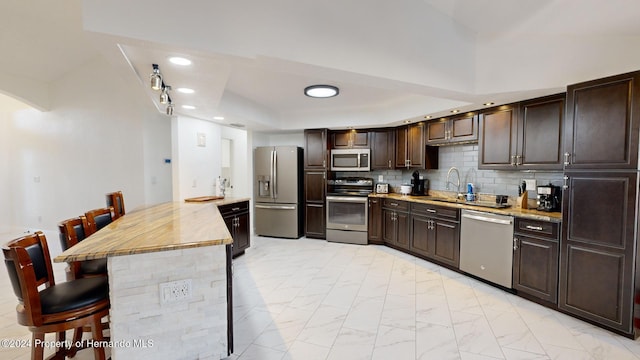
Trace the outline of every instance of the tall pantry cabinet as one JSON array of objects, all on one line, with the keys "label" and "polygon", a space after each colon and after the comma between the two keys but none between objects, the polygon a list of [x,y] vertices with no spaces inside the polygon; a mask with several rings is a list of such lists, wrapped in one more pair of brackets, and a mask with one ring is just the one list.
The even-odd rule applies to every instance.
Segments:
[{"label": "tall pantry cabinet", "polygon": [[635,337],[634,316],[634,299],[639,294],[637,261],[638,257],[636,228],[638,224],[638,142],[640,127],[640,71],[567,86],[566,126],[564,132],[564,176],[562,237],[560,248],[559,309],[594,322],[631,337]]},{"label": "tall pantry cabinet", "polygon": [[305,229],[305,236],[309,238],[318,238],[322,239],[326,238],[326,226],[325,217],[326,207],[325,203],[326,187],[326,182],[329,167],[328,160],[328,129],[309,129],[304,131],[305,146],[304,151],[304,183]]}]

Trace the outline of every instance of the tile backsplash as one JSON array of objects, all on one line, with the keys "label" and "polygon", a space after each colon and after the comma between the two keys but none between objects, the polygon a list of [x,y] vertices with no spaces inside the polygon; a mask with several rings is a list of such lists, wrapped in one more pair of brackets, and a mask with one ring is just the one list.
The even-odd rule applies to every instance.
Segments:
[{"label": "tile backsplash", "polygon": [[[478,144],[466,144],[462,145],[442,146],[439,150],[439,170],[419,170],[421,176],[429,181],[429,189],[444,191],[446,187],[446,179],[448,170],[452,167],[456,167],[460,174],[460,192],[466,192],[466,183],[474,183],[475,192],[481,194],[500,195],[508,195],[512,197],[518,196],[518,186],[524,179],[535,179],[538,185],[545,185],[550,183],[556,185],[562,185],[563,177],[563,171],[512,171],[478,170]],[[393,192],[399,192],[400,184],[410,184],[413,170],[377,170],[366,173],[360,172],[338,172],[336,176],[340,177],[349,176],[372,177],[375,183],[379,183],[378,178],[382,174],[384,183],[389,183]],[[458,191],[454,185],[450,185],[449,191]],[[453,173],[450,180],[455,183],[457,179]],[[534,189],[528,189],[534,191],[529,193],[529,197],[536,195]]]}]

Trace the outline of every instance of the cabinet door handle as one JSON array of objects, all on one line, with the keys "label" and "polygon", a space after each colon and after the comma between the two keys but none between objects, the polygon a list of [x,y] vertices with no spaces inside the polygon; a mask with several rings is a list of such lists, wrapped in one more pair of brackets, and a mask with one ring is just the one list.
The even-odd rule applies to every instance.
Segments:
[{"label": "cabinet door handle", "polygon": [[433,213],[437,213],[438,212],[434,209],[426,209],[427,212]]},{"label": "cabinet door handle", "polygon": [[516,158],[516,165],[522,165],[522,157],[521,155],[517,155]]},{"label": "cabinet door handle", "polygon": [[516,166],[516,157],[517,156],[513,155],[512,154],[511,159],[510,165],[512,166]]},{"label": "cabinet door handle", "polygon": [[235,207],[231,209],[233,210],[231,211],[237,211],[241,209],[239,207]]},{"label": "cabinet door handle", "polygon": [[514,237],[513,242],[513,250],[516,251],[517,251],[519,246],[518,245],[519,239]]},{"label": "cabinet door handle", "polygon": [[400,204],[396,203],[390,203],[390,206],[392,206],[396,207]]},{"label": "cabinet door handle", "polygon": [[391,168],[391,160],[388,160],[388,168]]},{"label": "cabinet door handle", "polygon": [[570,165],[570,161],[571,155],[569,152],[565,152],[564,155],[564,165]]},{"label": "cabinet door handle", "polygon": [[543,229],[543,227],[541,226],[536,226],[526,225],[525,228],[531,230],[542,231]]},{"label": "cabinet door handle", "polygon": [[569,188],[568,183],[568,181],[569,177],[565,175],[563,178],[564,183],[563,184],[563,189],[565,190]]}]

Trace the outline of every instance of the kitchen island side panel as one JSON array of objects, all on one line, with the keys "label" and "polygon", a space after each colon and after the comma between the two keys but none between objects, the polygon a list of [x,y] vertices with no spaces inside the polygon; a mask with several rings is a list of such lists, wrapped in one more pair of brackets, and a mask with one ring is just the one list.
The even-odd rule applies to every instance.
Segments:
[{"label": "kitchen island side panel", "polygon": [[[112,359],[221,359],[227,357],[227,293],[226,256],[225,246],[207,246],[203,247],[123,256],[108,257],[108,266],[111,306],[110,315],[112,350]],[[190,298],[170,303],[162,303],[161,296],[160,283],[191,279],[192,293]]]}]

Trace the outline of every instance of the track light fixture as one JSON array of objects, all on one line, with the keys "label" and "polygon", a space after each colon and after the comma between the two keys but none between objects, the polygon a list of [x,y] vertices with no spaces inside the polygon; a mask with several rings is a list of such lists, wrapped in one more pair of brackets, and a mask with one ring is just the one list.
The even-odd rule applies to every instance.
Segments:
[{"label": "track light fixture", "polygon": [[160,95],[160,103],[163,104],[168,104],[170,101],[169,93],[167,93],[171,90],[171,86],[166,85],[162,88],[162,92]]},{"label": "track light fixture", "polygon": [[150,76],[151,88],[154,90],[161,90],[163,86],[162,76],[160,72],[159,68],[157,64],[152,64],[153,68],[153,72]]},{"label": "track light fixture", "polygon": [[170,101],[168,105],[166,108],[166,114],[169,116],[173,115],[174,106]]}]

